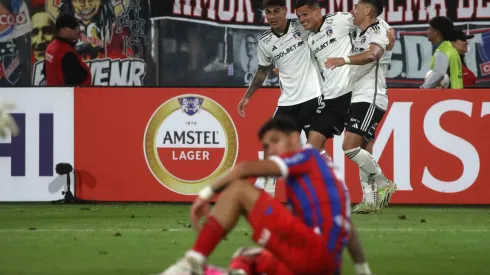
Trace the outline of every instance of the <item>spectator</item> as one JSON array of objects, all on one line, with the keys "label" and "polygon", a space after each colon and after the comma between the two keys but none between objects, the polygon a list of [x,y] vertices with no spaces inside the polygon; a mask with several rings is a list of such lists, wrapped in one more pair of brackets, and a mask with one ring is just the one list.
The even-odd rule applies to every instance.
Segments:
[{"label": "spectator", "polygon": [[476,77],[474,73],[470,70],[467,67],[465,61],[465,54],[467,53],[468,49],[468,39],[472,39],[475,35],[466,35],[464,31],[460,30],[459,30],[454,34],[456,34],[455,41],[452,42],[453,47],[457,50],[460,56],[462,65],[462,71],[463,83],[465,87],[471,86],[475,85],[476,81]]},{"label": "spectator", "polygon": [[455,32],[453,22],[448,17],[442,16],[438,16],[431,19],[429,23],[428,34],[428,38],[436,48],[436,50],[431,60],[430,68],[433,72],[425,81],[421,88],[427,88],[429,89],[436,88],[447,72],[450,80],[450,84],[449,88],[454,89],[462,89],[463,87],[461,58],[456,50],[450,42],[455,40]]},{"label": "spectator", "polygon": [[49,44],[46,50],[44,66],[47,86],[91,86],[91,74],[88,66],[84,63],[74,47],[78,39],[79,29],[79,22],[74,16],[67,14],[59,16],[56,20],[55,26],[57,34],[56,38]]}]

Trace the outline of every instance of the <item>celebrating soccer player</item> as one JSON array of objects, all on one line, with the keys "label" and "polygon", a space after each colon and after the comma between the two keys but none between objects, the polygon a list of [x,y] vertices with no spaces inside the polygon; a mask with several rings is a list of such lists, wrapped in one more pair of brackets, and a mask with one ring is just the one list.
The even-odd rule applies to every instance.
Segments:
[{"label": "celebrating soccer player", "polygon": [[378,164],[371,155],[376,129],[388,106],[388,99],[386,91],[386,76],[389,64],[391,60],[392,52],[387,50],[389,42],[387,35],[388,29],[376,19],[383,11],[383,5],[381,0],[359,0],[354,9],[354,24],[360,27],[362,31],[358,33],[354,43],[354,55],[350,56],[346,54],[342,57],[328,58],[325,63],[326,68],[334,70],[339,67],[350,64],[359,66],[352,67],[351,76],[353,83],[352,101],[343,147],[346,156],[357,164],[364,174],[366,181],[361,181],[364,195],[363,202],[356,206],[353,213],[372,213],[377,211],[387,204],[396,189],[396,185],[385,177]]},{"label": "celebrating soccer player", "polygon": [[[308,34],[297,20],[287,19],[287,9],[285,0],[264,0],[263,3],[265,15],[272,29],[265,31],[259,40],[258,51],[259,67],[246,93],[238,106],[238,113],[245,118],[245,109],[256,90],[262,86],[273,63],[280,71],[280,81],[281,95],[278,101],[275,115],[290,116],[300,130],[304,130],[307,137],[310,124],[318,109],[321,102],[320,74],[311,56],[310,51],[305,40]],[[274,194],[275,178],[267,178],[265,189],[270,189],[270,193]]]},{"label": "celebrating soccer player", "polygon": [[[301,148],[300,133],[293,121],[287,117],[277,116],[266,123],[259,131],[259,138],[269,159],[241,163],[214,184],[203,189],[191,208],[191,219],[195,227],[200,230],[193,248],[187,252],[183,258],[166,270],[163,274],[168,275],[202,274],[208,257],[219,243],[236,224],[241,214],[245,215],[253,230],[252,240],[265,248],[272,257],[269,267],[275,270],[263,270],[264,273],[288,275],[297,274],[338,274],[341,268],[342,252],[344,246],[347,242],[352,225],[350,219],[350,202],[347,189],[330,161],[326,161],[317,150],[310,147]],[[246,179],[258,176],[282,176],[286,178],[287,186],[287,199],[291,202],[293,213],[288,210],[282,203],[250,184]],[[221,193],[209,217],[209,201],[217,193]],[[202,228],[198,224],[204,216],[208,217]]]}]

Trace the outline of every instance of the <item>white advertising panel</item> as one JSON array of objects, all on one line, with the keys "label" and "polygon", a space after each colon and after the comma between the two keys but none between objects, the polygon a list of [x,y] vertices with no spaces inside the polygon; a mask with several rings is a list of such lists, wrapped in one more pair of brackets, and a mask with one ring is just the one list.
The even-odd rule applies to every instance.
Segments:
[{"label": "white advertising panel", "polygon": [[[56,174],[55,167],[57,163],[66,162],[73,165],[74,157],[74,101],[73,88],[0,88],[0,97],[5,101],[10,101],[16,104],[16,108],[10,111],[20,128],[20,134],[15,137],[0,138],[0,201],[48,201],[63,199],[62,191],[66,190],[66,176],[60,176]],[[73,175],[71,175],[72,181],[71,189],[73,193]]]}]

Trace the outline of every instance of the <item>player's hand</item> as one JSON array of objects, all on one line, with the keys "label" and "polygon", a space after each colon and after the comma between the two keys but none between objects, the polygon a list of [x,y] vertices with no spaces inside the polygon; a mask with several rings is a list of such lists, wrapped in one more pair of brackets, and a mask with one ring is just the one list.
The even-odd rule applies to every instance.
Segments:
[{"label": "player's hand", "polygon": [[202,218],[208,216],[209,212],[209,201],[199,197],[197,197],[193,204],[191,208],[191,216],[190,216],[193,227],[198,231],[201,229],[200,222]]},{"label": "player's hand", "polygon": [[7,102],[2,102],[0,99],[0,137],[6,137],[9,131],[12,135],[13,136],[17,136],[19,133],[19,129],[15,121],[12,116],[8,113],[7,114],[7,110],[15,108],[15,104]]},{"label": "player's hand", "polygon": [[274,68],[273,71],[278,77],[279,75],[279,69],[278,68]]},{"label": "player's hand", "polygon": [[245,116],[245,109],[249,102],[249,99],[244,97],[240,102],[238,106],[237,107],[238,112],[241,117],[244,118],[245,118],[246,114]]},{"label": "player's hand", "polygon": [[345,60],[342,58],[327,58],[327,60],[325,62],[325,67],[332,70],[338,67],[345,65]]},{"label": "player's hand", "polygon": [[387,38],[389,39],[389,43],[387,47],[386,48],[387,51],[391,51],[393,48],[396,42],[396,34],[394,29],[392,27],[387,33]]}]

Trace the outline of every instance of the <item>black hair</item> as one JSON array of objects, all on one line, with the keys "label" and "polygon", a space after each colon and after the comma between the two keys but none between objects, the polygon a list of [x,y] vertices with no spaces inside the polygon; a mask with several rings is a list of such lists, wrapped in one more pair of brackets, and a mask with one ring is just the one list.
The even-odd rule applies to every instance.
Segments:
[{"label": "black hair", "polygon": [[362,3],[367,3],[372,5],[376,10],[377,14],[376,16],[378,16],[382,14],[384,10],[384,5],[383,0],[361,0]]},{"label": "black hair", "polygon": [[300,133],[301,131],[292,119],[286,116],[276,115],[278,116],[275,116],[264,124],[260,129],[258,133],[259,140],[260,139],[264,138],[263,137],[268,131],[273,130],[277,130],[283,132],[287,134],[290,134],[294,132]]},{"label": "black hair", "polygon": [[320,6],[317,0],[297,0],[295,5],[295,9],[297,9],[303,6],[307,5],[309,7],[320,7]]},{"label": "black hair", "polygon": [[429,21],[429,25],[434,28],[440,31],[442,35],[444,40],[455,41],[456,39],[456,35],[454,25],[451,19],[445,16],[436,16]]},{"label": "black hair", "polygon": [[269,6],[269,7],[273,6],[277,6],[286,7],[286,0],[263,0],[263,7],[265,8]]}]

